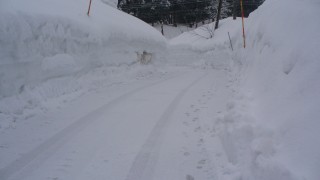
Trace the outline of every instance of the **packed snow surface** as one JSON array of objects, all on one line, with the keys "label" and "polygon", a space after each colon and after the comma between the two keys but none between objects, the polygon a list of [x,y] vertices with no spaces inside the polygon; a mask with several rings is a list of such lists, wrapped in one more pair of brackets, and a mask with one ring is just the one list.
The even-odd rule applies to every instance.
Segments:
[{"label": "packed snow surface", "polygon": [[[241,18],[221,20],[219,29],[213,31],[213,23],[172,38],[183,30],[166,29],[171,34],[165,36],[172,40],[166,40],[159,31],[139,20],[116,9],[116,0],[93,0],[90,16],[86,15],[89,1],[67,0],[1,0],[0,6],[0,180],[40,180],[44,179],[111,180],[172,180],[176,179],[195,180],[241,180],[320,180],[320,110],[320,40],[320,24],[317,18],[320,7],[318,0],[268,0],[245,20],[246,39],[247,47],[243,49]],[[138,64],[137,57],[144,51],[152,54],[152,62],[147,65]],[[231,48],[228,33],[230,34],[233,51]]]}]

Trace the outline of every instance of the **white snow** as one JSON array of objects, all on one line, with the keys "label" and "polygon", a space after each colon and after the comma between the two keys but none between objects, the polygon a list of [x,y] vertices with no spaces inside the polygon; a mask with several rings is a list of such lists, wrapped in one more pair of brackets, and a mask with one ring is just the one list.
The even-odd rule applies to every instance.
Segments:
[{"label": "white snow", "polygon": [[[248,36],[248,42],[253,42],[247,47],[251,47],[256,53],[243,52],[243,61],[247,73],[245,78],[247,78],[245,86],[250,92],[255,101],[255,106],[251,111],[255,112],[255,117],[260,126],[270,129],[274,133],[267,137],[272,138],[276,153],[272,159],[288,169],[292,174],[302,179],[318,179],[320,176],[318,169],[320,160],[320,142],[318,136],[320,124],[318,107],[320,107],[320,70],[319,54],[320,45],[319,41],[320,37],[319,29],[320,25],[317,20],[316,15],[320,6],[319,2],[313,1],[290,1],[290,8],[287,8],[286,1],[276,3],[273,1],[267,1],[265,5],[261,7],[261,13],[254,12],[252,15],[252,20],[248,22],[248,29],[250,28]],[[267,13],[266,10],[273,8],[272,15],[267,16],[262,16]],[[280,11],[286,9],[285,13]],[[259,159],[261,164],[265,163]]]},{"label": "white snow", "polygon": [[[86,15],[89,1],[64,0],[2,0],[0,7],[0,180],[72,179],[85,180],[89,179],[142,180],[184,179],[263,180],[319,180],[320,159],[319,121],[320,93],[320,36],[318,16],[320,5],[317,0],[268,0],[245,20],[247,48],[243,49],[241,18],[221,20],[219,30],[211,31],[213,23],[173,38],[182,31],[166,27],[168,41],[157,30],[143,22],[116,9],[116,0],[93,0],[90,17]],[[144,52],[152,53],[152,64],[142,65],[137,63],[137,54]],[[228,31],[235,50],[230,47]]]},{"label": "white snow", "polygon": [[[84,85],[78,77],[97,67],[121,66],[125,69],[136,62],[135,51],[146,51],[154,53],[154,60],[161,60],[161,54],[166,47],[166,41],[160,33],[136,18],[127,15],[107,5],[101,1],[93,1],[89,18],[86,14],[89,1],[43,1],[38,0],[28,1],[11,0],[9,1],[1,1],[0,34],[0,97],[2,101],[0,105],[2,119],[7,119],[1,123],[1,127],[11,127],[10,122],[14,121],[25,113],[25,109],[35,108],[43,105],[45,100],[50,97],[57,97],[74,92],[84,91],[93,87]],[[38,88],[40,92],[33,90]]]},{"label": "white snow", "polygon": [[[11,1],[3,1],[0,21],[1,45],[0,55],[1,59],[1,71],[6,73],[1,75],[0,79],[2,88],[1,96],[9,96],[18,92],[18,89],[25,84],[36,83],[43,80],[41,77],[45,74],[45,69],[41,72],[39,65],[51,58],[51,59],[60,54],[66,54],[76,60],[75,64],[79,70],[89,68],[96,67],[105,64],[111,64],[118,65],[124,63],[130,64],[135,60],[134,51],[153,51],[165,48],[165,39],[155,30],[141,21],[109,6],[100,1],[93,1],[90,17],[86,16],[87,8],[89,3],[85,1],[80,2],[75,0],[63,1],[46,1],[38,0],[28,1],[15,0]],[[15,68],[20,65],[22,70],[12,69],[13,63]]]},{"label": "white snow", "polygon": [[184,33],[184,32],[188,32],[195,29],[194,27],[191,27],[183,25],[179,25],[176,27],[172,25],[169,25],[163,24],[161,29],[161,24],[159,23],[156,24],[155,23],[153,27],[159,31],[160,33],[163,27],[164,38],[165,36],[167,39],[171,39]]},{"label": "white snow", "polygon": [[[238,167],[241,179],[319,179],[320,146],[319,135],[320,80],[319,42],[320,36],[319,30],[320,25],[316,15],[320,6],[319,1],[282,1],[268,0],[245,20],[247,48],[242,50],[242,41],[241,20],[233,21],[229,18],[222,21],[219,29],[215,31],[214,38],[205,40],[194,35],[195,33],[186,33],[172,40],[171,44],[177,45],[188,44],[193,49],[216,49],[230,47],[226,32],[230,32],[231,37],[235,50],[230,56],[232,57],[236,83],[232,85],[236,90],[240,89],[239,93],[235,93],[234,99],[227,108],[227,112],[217,120],[217,128],[227,128],[221,130],[221,140],[230,162]],[[206,35],[206,31],[198,29],[197,33]]]}]

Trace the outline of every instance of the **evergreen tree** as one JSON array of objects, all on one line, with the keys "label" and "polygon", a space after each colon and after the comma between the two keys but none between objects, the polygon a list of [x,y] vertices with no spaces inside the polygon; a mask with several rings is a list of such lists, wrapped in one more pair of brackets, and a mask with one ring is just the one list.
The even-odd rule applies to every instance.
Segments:
[{"label": "evergreen tree", "polygon": [[226,0],[222,0],[222,4],[221,15],[221,19],[223,19],[231,16],[232,8],[232,3],[230,1]]},{"label": "evergreen tree", "polygon": [[[118,8],[121,10],[137,17],[148,23],[152,23],[162,22],[166,24],[170,24],[177,25],[178,23],[191,25],[196,25],[200,22],[202,22],[205,20],[216,20],[217,11],[218,5],[218,0],[118,0]],[[260,5],[265,0],[243,0],[244,4],[245,14],[246,16]],[[232,16],[233,0],[223,0],[222,5],[221,18]],[[241,14],[240,9],[239,0],[236,0],[236,13],[239,17]]]}]

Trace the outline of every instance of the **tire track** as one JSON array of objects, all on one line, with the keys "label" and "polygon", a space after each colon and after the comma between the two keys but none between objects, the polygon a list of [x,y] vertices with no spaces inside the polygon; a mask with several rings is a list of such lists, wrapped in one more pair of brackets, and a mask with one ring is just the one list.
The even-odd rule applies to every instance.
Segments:
[{"label": "tire track", "polygon": [[170,121],[171,117],[175,111],[176,108],[188,90],[193,86],[201,79],[207,75],[207,72],[205,74],[196,79],[179,93],[173,100],[166,109],[153,128],[150,134],[139,152],[135,158],[127,175],[126,180],[152,180],[155,165],[158,158],[159,150],[162,143],[161,141],[163,133],[167,126]]},{"label": "tire track", "polygon": [[134,94],[145,89],[162,83],[167,81],[179,77],[177,76],[172,77],[139,87],[135,89],[117,97],[106,104],[82,117],[59,132],[29,152],[23,155],[4,168],[0,169],[0,180],[11,180],[20,179],[25,175],[31,172],[38,167],[40,167],[42,162],[46,160],[73,137],[78,134],[81,130],[94,121],[96,121],[104,112],[120,103]]}]

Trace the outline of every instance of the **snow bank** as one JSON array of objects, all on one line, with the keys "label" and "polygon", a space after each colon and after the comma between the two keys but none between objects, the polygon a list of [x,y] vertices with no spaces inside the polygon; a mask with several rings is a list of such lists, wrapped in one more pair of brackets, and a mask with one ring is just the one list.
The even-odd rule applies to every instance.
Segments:
[{"label": "snow bank", "polygon": [[[304,1],[290,0],[282,1],[268,0],[256,11],[251,14],[248,20],[247,29],[247,37],[248,45],[247,49],[238,54],[243,57],[239,60],[243,65],[241,71],[245,72],[243,78],[245,79],[244,90],[254,98],[253,107],[251,109],[260,126],[271,130],[272,134],[267,137],[272,140],[272,144],[275,148],[275,152],[273,160],[277,161],[291,173],[300,179],[319,179],[320,145],[319,135],[320,124],[319,120],[320,116],[318,108],[320,107],[320,63],[319,59],[320,55],[320,45],[319,41],[320,37],[320,24],[317,18],[320,6],[319,2],[308,0]],[[260,166],[265,166],[264,153],[257,157],[257,164]],[[278,179],[283,176],[278,175]]]},{"label": "snow bank", "polygon": [[[56,1],[42,0],[23,1],[19,0],[7,0],[1,2],[0,21],[0,80],[1,88],[0,97],[5,97],[18,93],[24,85],[38,83],[49,78],[64,75],[65,73],[60,74],[61,71],[67,71],[72,74],[77,70],[82,70],[107,64],[108,65],[126,63],[131,63],[135,60],[134,51],[143,51],[141,50],[153,51],[156,49],[165,47],[165,40],[160,33],[141,21],[105,4],[106,1],[93,1],[89,18],[86,14],[88,6],[88,1],[80,1],[72,0],[64,1],[60,0]],[[54,66],[63,66],[65,70],[57,71],[56,74],[48,73],[46,67],[42,64],[49,64],[58,63]],[[71,71],[66,69],[71,67]]]},{"label": "snow bank", "polygon": [[[86,15],[89,1],[67,0],[31,0],[27,1],[19,0],[0,0],[0,10],[0,129],[10,127],[21,118],[25,119],[38,113],[34,111],[44,111],[50,106],[60,106],[65,100],[74,98],[91,89],[113,83],[114,79],[110,78],[122,74],[130,74],[129,70],[138,67],[133,65],[137,62],[136,51],[140,52],[144,50],[154,54],[153,58],[154,64],[161,59],[161,55],[166,48],[166,39],[155,29],[138,19],[122,12],[114,8],[116,0],[93,0],[90,16]],[[88,73],[99,67],[104,67],[101,71],[109,73],[98,73],[91,82],[83,81],[82,76],[87,77]]]},{"label": "snow bank", "polygon": [[[219,29],[214,32],[214,38],[210,39],[202,38],[208,35],[207,29],[202,28],[190,33],[185,33],[178,37],[171,40],[170,44],[177,46],[186,46],[194,50],[211,51],[214,60],[215,55],[225,51],[225,58],[233,60],[233,70],[234,76],[231,80],[234,94],[234,100],[230,102],[224,115],[215,119],[216,124],[215,128],[220,134],[220,139],[229,161],[229,167],[233,170],[225,175],[223,179],[282,179],[301,179],[316,180],[320,178],[319,168],[320,156],[320,144],[319,135],[320,123],[319,119],[320,95],[320,40],[320,24],[317,18],[320,6],[319,2],[315,0],[307,0],[303,1],[295,0],[267,0],[264,4],[251,14],[245,21],[247,48],[242,48],[243,38],[242,40],[241,18],[234,21],[230,18],[221,21]],[[235,51],[231,52],[228,36],[229,31]]]}]

